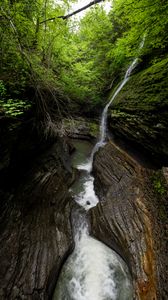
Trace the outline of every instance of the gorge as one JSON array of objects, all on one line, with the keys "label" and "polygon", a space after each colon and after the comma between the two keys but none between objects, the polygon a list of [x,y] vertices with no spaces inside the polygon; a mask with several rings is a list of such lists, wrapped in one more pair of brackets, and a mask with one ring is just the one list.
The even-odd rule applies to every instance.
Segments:
[{"label": "gorge", "polygon": [[[61,278],[58,282],[58,292],[56,287],[53,299],[57,300],[66,299],[93,299],[110,299],[129,299],[133,299],[133,294],[131,288],[131,284],[128,271],[125,264],[114,251],[110,253],[110,249],[90,237],[86,218],[78,212],[76,218],[72,222],[75,228],[74,232],[75,249],[71,257],[67,260],[66,264],[61,273]],[[90,174],[92,170],[92,166],[95,153],[102,147],[105,145],[107,128],[107,115],[109,107],[122,88],[127,82],[132,71],[136,65],[138,59],[135,59],[127,70],[123,80],[114,94],[102,112],[100,128],[99,139],[92,151],[88,162],[83,162],[76,166],[78,170],[85,171],[82,180],[82,189],[74,198],[76,202],[87,210],[97,205],[99,200],[95,194],[93,183],[94,178]]]},{"label": "gorge", "polygon": [[[158,0],[151,4],[148,0],[133,1],[135,0],[96,1],[86,4],[87,9],[80,19],[71,19],[77,12],[69,13],[71,1],[22,1],[2,1],[0,8],[2,52],[0,83],[0,249],[0,299],[7,300],[158,300],[168,299],[167,248],[168,218],[167,214],[168,192],[168,92],[167,19],[168,5],[166,1]],[[108,11],[103,7],[108,4]]]},{"label": "gorge", "polygon": [[[96,268],[96,273],[99,287],[99,275],[102,279],[101,271],[105,275],[112,274],[107,272],[111,259],[115,262],[116,254],[112,255],[112,248],[124,259],[129,267],[133,284],[136,299],[161,299],[166,296],[166,289],[165,256],[166,250],[164,226],[160,222],[165,220],[164,213],[166,194],[159,196],[152,183],[163,178],[162,184],[166,187],[166,168],[161,171],[150,167],[139,158],[138,161],[130,154],[118,146],[111,140],[96,153],[93,163],[93,172],[95,179],[95,188],[100,200],[96,207],[87,212],[90,224],[89,231],[93,237],[105,244],[104,246],[88,235],[87,228],[83,228],[82,238],[78,241],[79,245],[74,249],[71,215],[74,209],[74,195],[73,190],[76,180],[82,178],[81,172],[85,174],[85,181],[91,176],[89,185],[85,185],[84,197],[82,199],[85,207],[90,207],[90,198],[94,203],[93,207],[97,203],[96,196],[92,193],[93,183],[93,176],[88,174],[86,169],[91,167],[87,160],[85,167],[82,163],[77,171],[71,167],[69,155],[75,147],[63,140],[49,140],[45,147],[42,147],[43,140],[39,140],[34,132],[34,137],[32,145],[32,132],[29,126],[22,131],[31,137],[25,146],[24,137],[21,132],[13,155],[17,164],[11,166],[1,179],[1,184],[6,181],[7,187],[1,191],[1,197],[4,201],[1,210],[1,231],[1,282],[2,286],[1,293],[1,299],[14,299],[19,296],[23,299],[51,299],[57,282],[59,288],[62,273],[70,258],[70,264],[81,252],[81,258],[87,260],[86,266],[90,267],[91,262]],[[92,276],[95,280],[94,267],[92,272],[88,274],[88,282],[86,277],[86,284],[94,289],[88,291],[93,299],[93,291],[100,292],[93,283]],[[72,299],[80,299],[80,287],[72,284],[72,289],[76,287],[76,296]],[[114,284],[108,281],[107,290],[114,291]],[[80,229],[79,215],[76,221],[76,226]],[[97,259],[100,263],[100,269],[96,266]],[[56,300],[64,297],[56,294]],[[22,164],[26,157],[28,165]],[[108,294],[105,299],[114,299]],[[162,242],[158,241],[158,236],[162,237]],[[76,276],[80,281],[80,271]],[[82,270],[81,265],[77,266],[73,266]],[[39,151],[35,153],[34,149],[38,147]],[[108,257],[108,265],[106,266],[106,257]],[[21,152],[26,154],[20,158]],[[99,299],[96,293],[95,299]],[[34,154],[29,157],[28,153]],[[81,186],[76,189],[80,191]]]}]

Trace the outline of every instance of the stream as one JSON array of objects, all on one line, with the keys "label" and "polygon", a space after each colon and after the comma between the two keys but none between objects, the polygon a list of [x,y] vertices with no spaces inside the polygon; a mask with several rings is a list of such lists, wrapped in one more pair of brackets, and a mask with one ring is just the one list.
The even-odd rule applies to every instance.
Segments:
[{"label": "stream", "polygon": [[[83,141],[76,141],[75,146],[77,150],[72,162],[73,166],[79,169],[81,174],[77,183],[74,184],[71,191],[75,196],[75,200],[80,206],[73,211],[73,216],[72,221],[75,244],[75,248],[72,254],[69,256],[62,269],[58,280],[53,298],[53,300],[110,300],[114,299],[118,300],[122,299],[129,300],[133,299],[133,291],[130,273],[126,264],[120,256],[104,244],[89,235],[89,224],[87,218],[87,211],[98,203],[98,199],[94,191],[93,178],[89,171],[88,156],[91,150],[89,142]],[[81,205],[86,209],[80,209]]]},{"label": "stream", "polygon": [[102,114],[100,126],[100,133],[99,140],[91,151],[87,142],[76,142],[76,148],[77,150],[72,162],[73,166],[79,170],[79,180],[71,187],[71,192],[76,203],[79,205],[72,214],[72,222],[75,245],[73,253],[69,256],[62,269],[57,283],[53,298],[53,300],[129,300],[133,299],[133,289],[131,277],[129,270],[125,262],[118,254],[101,242],[93,238],[89,234],[89,224],[87,218],[87,211],[98,204],[99,200],[94,191],[94,179],[91,172],[93,160],[95,154],[99,148],[104,146],[106,140],[107,122],[107,117],[108,109],[112,102],[127,82],[133,70],[137,64],[137,59],[135,59],[127,70],[124,78],[112,97],[105,107]]}]

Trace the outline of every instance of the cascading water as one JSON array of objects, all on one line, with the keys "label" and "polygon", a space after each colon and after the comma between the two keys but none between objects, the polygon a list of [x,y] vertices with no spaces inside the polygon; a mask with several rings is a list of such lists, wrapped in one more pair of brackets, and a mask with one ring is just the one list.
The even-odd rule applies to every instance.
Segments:
[{"label": "cascading water", "polygon": [[[109,107],[112,103],[116,97],[122,89],[129,79],[130,76],[132,72],[136,66],[138,62],[138,59],[136,58],[129,67],[126,72],[123,80],[108,103],[106,105],[102,113],[100,125],[100,134],[98,142],[95,145],[93,149],[90,157],[87,163],[80,165],[79,168],[81,170],[85,170],[91,173],[93,160],[94,155],[98,150],[101,147],[105,145],[106,134],[107,126],[107,115]],[[141,48],[143,47],[144,41],[143,41],[140,47]]]},{"label": "cascading water", "polygon": [[[89,236],[88,224],[85,213],[81,213],[80,209],[75,211],[75,216],[73,216],[73,224],[75,245],[75,249],[63,267],[54,293],[53,300],[129,300],[133,299],[133,290],[131,282],[131,279],[127,265],[119,255],[102,243]],[[75,195],[75,201],[87,211],[98,203],[98,199],[95,193],[93,183],[94,179],[91,173],[94,154],[97,150],[105,144],[106,135],[107,119],[108,108],[129,79],[130,75],[137,64],[138,59],[135,59],[129,67],[122,82],[112,97],[103,110],[100,127],[100,135],[99,140],[94,147],[88,161],[82,162],[76,166],[83,174],[81,181],[81,191]],[[140,47],[141,49],[144,43],[144,39]]]},{"label": "cascading water", "polygon": [[120,256],[108,247],[99,241],[89,236],[89,225],[87,219],[87,215],[86,211],[97,204],[98,200],[97,196],[95,195],[93,183],[93,178],[90,173],[87,162],[85,165],[83,162],[75,167],[81,170],[83,165],[84,167],[81,173],[83,173],[76,187],[72,191],[80,190],[75,197],[76,202],[80,204],[72,213],[72,222],[75,247],[73,252],[67,260],[62,269],[58,280],[53,298],[53,300],[129,300],[133,299],[131,279],[127,265]]},{"label": "cascading water", "polygon": [[[122,89],[129,79],[130,76],[132,72],[136,66],[138,61],[138,59],[136,58],[129,67],[126,72],[123,80],[108,103],[106,105],[102,113],[100,127],[100,135],[99,140],[94,147],[89,161],[88,164],[90,172],[92,168],[93,159],[94,155],[98,150],[101,147],[105,145],[106,134],[107,126],[107,116],[109,107],[112,103],[116,97]],[[143,45],[142,46],[143,48]]]},{"label": "cascading water", "polygon": [[129,67],[127,71],[126,72],[125,76],[123,80],[116,91],[113,96],[107,104],[104,109],[102,115],[100,129],[100,139],[99,143],[100,147],[104,144],[106,137],[107,118],[108,109],[110,105],[111,105],[113,101],[116,97],[127,82],[128,81],[131,74],[136,65],[137,65],[138,59],[136,58]]},{"label": "cascading water", "polygon": [[[87,170],[88,169],[91,172],[94,154],[98,151],[98,149],[104,145],[105,144],[107,125],[107,115],[109,107],[112,103],[116,97],[125,85],[129,79],[130,76],[132,72],[137,65],[138,61],[138,58],[135,58],[131,64],[128,68],[126,72],[123,80],[108,103],[106,105],[102,113],[100,125],[100,134],[98,142],[97,142],[92,151],[91,156],[88,162],[85,166]],[[145,41],[146,35],[145,33],[141,43],[140,44],[139,51],[143,48]]]},{"label": "cascading water", "polygon": [[131,280],[127,265],[125,263],[120,256],[102,243],[89,236],[88,226],[85,218],[82,218],[78,232],[75,236],[75,249],[64,265],[59,278],[54,296],[54,300],[126,300],[133,300]]}]

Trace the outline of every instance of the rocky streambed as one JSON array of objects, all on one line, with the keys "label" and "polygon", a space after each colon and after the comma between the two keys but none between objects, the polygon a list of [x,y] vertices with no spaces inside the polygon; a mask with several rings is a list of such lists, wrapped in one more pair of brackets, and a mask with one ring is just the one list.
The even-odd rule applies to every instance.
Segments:
[{"label": "rocky streambed", "polygon": [[[10,299],[51,299],[62,265],[73,249],[73,243],[71,220],[71,213],[73,205],[73,200],[69,190],[77,175],[70,165],[70,157],[73,147],[63,139],[53,138],[46,140],[44,148],[44,141],[28,130],[26,132],[28,141],[25,146],[24,140],[25,128],[23,133],[19,133],[17,139],[15,138],[10,151],[5,152],[5,164],[1,166],[1,202],[0,259],[1,263],[0,278],[0,296],[1,300]],[[167,299],[166,272],[166,247],[165,243],[167,217],[165,212],[167,192],[167,169],[156,171],[143,166],[124,151],[113,143],[109,142],[96,153],[93,166],[93,172],[95,179],[95,189],[100,201],[98,205],[90,210],[89,214],[91,225],[91,235],[103,242],[121,255],[129,267],[133,278],[135,299]]]}]

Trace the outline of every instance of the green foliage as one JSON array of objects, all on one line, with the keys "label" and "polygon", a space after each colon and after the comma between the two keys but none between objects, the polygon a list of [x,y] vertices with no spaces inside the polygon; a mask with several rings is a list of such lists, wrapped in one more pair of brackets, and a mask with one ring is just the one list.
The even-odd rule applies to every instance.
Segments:
[{"label": "green foliage", "polygon": [[[61,1],[48,0],[30,1],[25,0],[13,1],[2,0],[0,8],[1,12],[1,23],[0,36],[2,48],[2,58],[0,62],[1,72],[1,79],[4,80],[8,95],[5,99],[24,99],[24,92],[33,87],[38,108],[42,113],[52,114],[56,106],[59,111],[65,105],[66,94],[70,98],[73,103],[77,102],[81,104],[81,108],[86,107],[90,109],[104,104],[105,94],[112,85],[119,82],[131,60],[136,56],[142,57],[145,55],[149,55],[156,49],[165,52],[168,45],[168,38],[167,34],[168,24],[168,5],[167,1],[161,0],[155,0],[152,4],[150,0],[117,0],[113,1],[112,8],[109,14],[106,13],[102,5],[95,5],[86,11],[86,13],[76,27],[76,21],[70,20],[66,21],[56,17],[65,14],[72,1],[65,0]],[[144,47],[139,52],[139,45],[145,33],[146,37]],[[3,90],[0,82],[0,92],[2,98]],[[55,17],[55,20],[44,22],[46,20]]]},{"label": "green foliage", "polygon": [[158,172],[157,172],[153,175],[151,179],[153,184],[153,186],[156,192],[161,196],[165,195],[167,191],[164,180],[163,176],[159,170]]},{"label": "green foliage", "polygon": [[[113,7],[110,13],[106,14],[102,7],[98,6],[87,12],[85,16],[80,22],[79,29],[75,32],[71,38],[71,42],[68,48],[64,50],[65,56],[69,53],[73,59],[69,59],[66,69],[61,69],[61,81],[64,82],[66,91],[74,99],[79,99],[82,103],[87,103],[91,106],[102,103],[103,96],[106,90],[110,87],[112,82],[120,81],[125,71],[131,60],[135,57],[151,53],[154,49],[159,47],[165,49],[168,43],[166,31],[168,24],[167,14],[168,12],[168,4],[163,1],[157,0],[153,3],[147,0],[134,1],[130,0],[117,0],[113,2]],[[146,37],[143,49],[139,50],[139,46],[142,41],[145,35]]]},{"label": "green foliage", "polygon": [[[67,1],[62,1],[62,4],[57,4],[55,0],[26,1],[28,0],[10,2],[3,0],[0,7],[1,21],[0,37],[2,46],[2,58],[0,62],[1,72],[1,79],[4,80],[7,90],[7,96],[1,100],[1,105],[7,114],[16,115],[20,114],[31,105],[32,100],[35,101],[38,115],[41,115],[42,119],[46,118],[50,119],[51,110],[55,107],[60,110],[59,105],[59,93],[63,99],[63,89],[59,79],[60,67],[64,64],[62,56],[62,49],[67,46],[68,36],[70,33],[66,22],[60,19],[55,19],[55,21],[40,23],[43,21],[54,16],[63,15],[67,6]],[[34,90],[34,96],[31,100],[27,101],[27,96],[24,95],[30,91]]]},{"label": "green foliage", "polygon": [[155,173],[151,178],[151,180],[154,190],[158,196],[158,201],[157,208],[160,220],[163,222],[167,222],[168,218],[167,209],[167,186],[165,182],[165,177],[164,179],[163,175],[160,170],[156,172]]},{"label": "green foliage", "polygon": [[6,115],[14,116],[15,117],[19,115],[22,115],[24,112],[25,111],[31,107],[31,105],[22,100],[18,99],[8,99],[7,96],[7,90],[2,80],[0,80],[0,97],[1,95],[0,102],[0,110],[4,111]]},{"label": "green foliage", "polygon": [[86,14],[79,24],[79,29],[72,33],[68,49],[64,49],[64,53],[67,58],[67,66],[61,70],[61,81],[64,82],[66,92],[74,99],[89,106],[91,108],[101,103],[103,93],[107,85],[108,76],[110,78],[109,60],[106,56],[107,49],[110,47],[111,41],[107,40],[111,33],[111,23],[106,13],[102,7],[96,6]]},{"label": "green foliage", "polygon": [[0,80],[0,96],[3,97],[6,95],[6,89],[4,84],[2,80]]},{"label": "green foliage", "polygon": [[21,115],[25,112],[24,111],[31,107],[31,105],[26,103],[25,101],[18,99],[7,99],[6,102],[2,100],[0,100],[0,105],[4,110],[7,115],[14,116],[14,117],[20,115]]},{"label": "green foliage", "polygon": [[161,47],[165,49],[168,43],[168,38],[166,33],[168,24],[168,20],[167,16],[168,10],[168,5],[167,1],[161,0],[155,0],[152,4],[150,0],[141,0],[137,1],[127,0],[116,0],[114,3],[114,12],[117,16],[117,17],[122,19],[125,24],[127,24],[127,29],[124,33],[124,35],[119,41],[120,48],[125,43],[127,53],[130,52],[133,54],[136,52],[137,44],[142,38],[145,32],[146,36],[146,44],[144,48],[144,52],[151,51],[151,49]]}]

